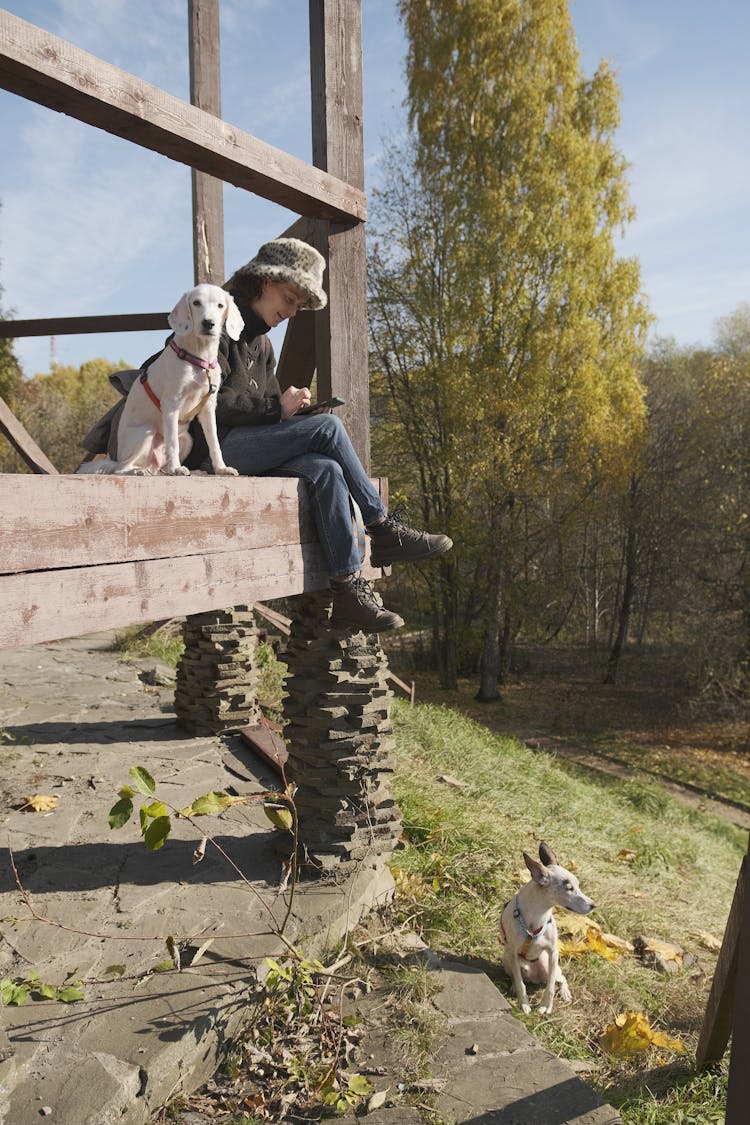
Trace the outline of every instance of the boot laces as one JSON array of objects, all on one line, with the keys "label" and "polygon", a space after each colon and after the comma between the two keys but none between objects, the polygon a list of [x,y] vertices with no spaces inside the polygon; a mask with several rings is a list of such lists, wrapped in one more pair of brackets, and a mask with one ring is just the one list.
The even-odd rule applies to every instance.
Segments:
[{"label": "boot laces", "polygon": [[402,506],[398,506],[388,514],[388,521],[398,538],[399,544],[403,544],[404,540],[414,540],[421,539],[424,533],[412,528],[406,508]]},{"label": "boot laces", "polygon": [[352,589],[355,596],[359,602],[363,605],[379,610],[380,608],[376,600],[373,588],[370,582],[363,578],[355,576],[352,580]]}]

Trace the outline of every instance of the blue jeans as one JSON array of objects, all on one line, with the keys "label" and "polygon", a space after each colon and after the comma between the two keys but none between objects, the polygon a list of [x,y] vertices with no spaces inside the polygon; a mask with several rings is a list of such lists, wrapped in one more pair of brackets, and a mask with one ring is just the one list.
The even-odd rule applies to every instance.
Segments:
[{"label": "blue jeans", "polygon": [[336,415],[324,414],[295,416],[276,424],[233,427],[220,443],[226,464],[237,469],[241,475],[254,476],[266,475],[299,477],[307,481],[318,536],[332,577],[339,577],[353,573],[361,568],[360,554],[355,540],[350,495],[359,506],[366,526],[380,521],[386,514],[383,504],[363,468],[342,422]]}]

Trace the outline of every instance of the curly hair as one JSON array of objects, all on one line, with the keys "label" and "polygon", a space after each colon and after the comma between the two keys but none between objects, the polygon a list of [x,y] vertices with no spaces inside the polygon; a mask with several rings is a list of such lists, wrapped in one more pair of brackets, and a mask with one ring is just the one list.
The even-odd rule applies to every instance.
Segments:
[{"label": "curly hair", "polygon": [[250,305],[260,297],[266,284],[267,279],[255,275],[238,271],[223,285],[224,289],[231,293],[235,300],[242,304]]}]

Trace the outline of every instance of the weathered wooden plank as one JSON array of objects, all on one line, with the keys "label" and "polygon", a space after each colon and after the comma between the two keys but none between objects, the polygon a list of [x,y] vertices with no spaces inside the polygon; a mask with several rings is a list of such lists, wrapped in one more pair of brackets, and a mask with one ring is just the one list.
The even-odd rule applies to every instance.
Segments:
[{"label": "weathered wooden plank", "polygon": [[366,219],[366,203],[363,189],[346,183],[155,87],[0,9],[0,87],[126,139],[285,206],[300,214],[345,221]]},{"label": "weathered wooden plank", "polygon": [[[288,323],[277,365],[277,377],[282,391],[291,385],[310,387],[315,373],[315,338],[317,321],[319,314],[305,313],[296,317]],[[311,243],[315,243],[316,221],[303,217],[286,229],[279,237],[294,237]],[[323,394],[318,381],[318,398],[330,397],[330,393]]]},{"label": "weathered wooden plank", "polygon": [[205,553],[182,557],[177,566],[174,559],[156,559],[4,576],[0,581],[0,648],[14,647],[172,617],[326,588],[329,582],[318,543],[297,544],[220,553]]},{"label": "weathered wooden plank", "polygon": [[315,533],[303,483],[291,478],[228,478],[196,475],[188,478],[150,477],[109,477],[60,475],[53,480],[10,474],[0,476],[0,516],[3,532],[0,554],[0,573],[99,565],[104,563],[191,555],[203,551],[218,552],[315,540]]},{"label": "weathered wooden plank", "polygon": [[[316,535],[305,484],[297,479],[274,477],[108,477],[65,475],[44,478],[21,474],[0,474],[0,524],[4,530],[0,544],[0,574],[170,557],[176,559],[203,551],[219,554],[239,550],[315,541]],[[374,479],[375,486],[383,490],[386,480]]]},{"label": "weathered wooden plank", "polygon": [[134,331],[169,330],[167,312],[154,313],[128,314],[112,314],[95,316],[35,319],[0,320],[0,338],[21,338],[41,336]]},{"label": "weathered wooden plank", "polygon": [[363,99],[361,4],[347,0],[309,0],[313,145],[313,162],[357,188],[364,189]]},{"label": "weathered wooden plank", "polygon": [[726,1113],[725,1120],[726,1125],[745,1125],[750,1119],[750,916],[750,896],[747,885],[749,856],[743,860],[744,878],[744,895],[740,910],[741,918],[737,944],[737,972],[733,1006],[734,1012],[732,1031]]},{"label": "weathered wooden plank", "polygon": [[710,991],[696,1053],[696,1062],[699,1068],[719,1061],[724,1055],[732,1027],[732,1017],[739,951],[739,941],[745,892],[747,856],[742,862]]},{"label": "weathered wooden plank", "polygon": [[[0,576],[0,649],[41,642],[216,609],[326,589],[330,581],[318,542],[310,542],[187,555],[179,559],[164,558]],[[382,573],[366,564],[361,573],[369,579],[377,579]]]},{"label": "weathered wooden plank", "polygon": [[[277,375],[282,391],[292,385],[299,387],[310,387],[315,373],[315,366],[317,318],[322,317],[322,312],[308,312],[297,314],[287,327],[277,367]],[[318,378],[317,387],[317,395],[319,399],[330,397],[330,392],[323,388]]]},{"label": "weathered wooden plank", "polygon": [[[189,30],[190,96],[192,104],[220,119],[221,115],[220,37],[219,5],[217,0],[189,0],[188,10]],[[222,284],[225,279],[224,242],[223,182],[194,169],[191,176],[192,190],[194,275],[195,283]]]},{"label": "weathered wooden plank", "polygon": [[[361,225],[319,223],[315,242],[328,261],[329,306],[316,317],[316,361],[320,396],[333,393],[347,403],[339,411],[364,466],[369,467],[370,453],[365,234]],[[362,112],[362,66],[361,7],[350,0],[310,0],[311,81],[312,95],[313,163],[360,188],[364,183],[364,154]]]},{"label": "weathered wooden plank", "polygon": [[32,470],[34,474],[47,475],[57,475],[58,471],[12,412],[3,399],[0,397],[0,431],[11,443],[26,463]]}]

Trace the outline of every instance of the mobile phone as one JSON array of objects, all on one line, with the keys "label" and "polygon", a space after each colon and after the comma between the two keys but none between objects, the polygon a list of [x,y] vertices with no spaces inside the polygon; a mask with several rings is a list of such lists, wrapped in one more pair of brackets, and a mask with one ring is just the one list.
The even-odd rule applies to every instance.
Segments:
[{"label": "mobile phone", "polygon": [[344,400],[334,396],[331,398],[307,405],[300,408],[297,412],[298,415],[307,414],[321,408],[334,408],[344,405]]}]

